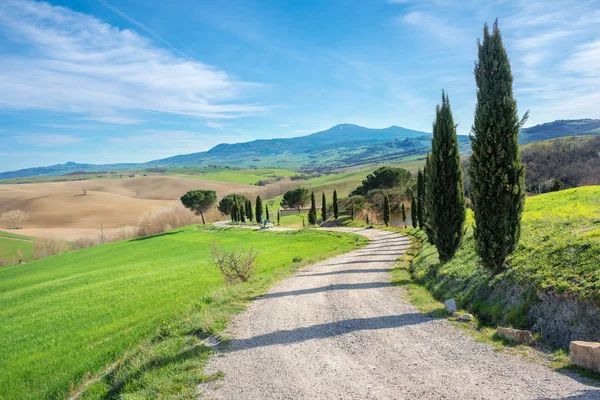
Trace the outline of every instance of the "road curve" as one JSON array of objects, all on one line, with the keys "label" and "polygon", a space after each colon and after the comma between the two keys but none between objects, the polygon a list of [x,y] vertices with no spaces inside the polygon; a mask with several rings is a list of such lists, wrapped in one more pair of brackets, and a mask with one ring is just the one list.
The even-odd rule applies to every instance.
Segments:
[{"label": "road curve", "polygon": [[251,303],[246,311],[234,318],[225,334],[232,339],[208,364],[206,373],[224,371],[224,378],[200,387],[202,399],[444,399],[600,399],[600,389],[583,383],[571,376],[555,372],[544,366],[528,362],[518,357],[496,352],[487,344],[479,343],[445,320],[433,320],[420,313],[402,298],[401,288],[390,285],[389,270],[409,245],[409,240],[399,234],[371,229],[338,229],[364,235],[372,241],[368,246],[308,267],[274,287],[270,292]]}]

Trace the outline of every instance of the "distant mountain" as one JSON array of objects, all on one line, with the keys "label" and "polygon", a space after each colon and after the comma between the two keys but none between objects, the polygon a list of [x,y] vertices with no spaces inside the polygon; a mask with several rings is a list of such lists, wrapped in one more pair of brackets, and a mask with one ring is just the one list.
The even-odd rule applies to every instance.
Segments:
[{"label": "distant mountain", "polygon": [[[271,167],[286,168],[315,167],[334,168],[383,162],[397,162],[405,159],[424,156],[430,149],[431,134],[395,126],[382,129],[373,129],[351,124],[341,124],[328,129],[305,136],[280,139],[265,139],[233,144],[220,144],[207,151],[175,156],[143,163],[131,163],[96,165],[90,164],[67,163],[45,167],[40,167],[0,173],[0,180],[36,176],[62,175],[76,172],[142,170],[153,167],[169,168],[176,167],[199,167],[213,165],[237,167]],[[528,128],[522,130],[520,140],[524,143],[566,136],[600,134],[600,120],[587,119],[581,120],[557,121]],[[459,136],[459,145],[462,153],[467,153],[471,150],[468,136]]]},{"label": "distant mountain", "polygon": [[520,135],[520,142],[523,143],[546,140],[562,137],[571,136],[596,135],[600,135],[600,119],[581,119],[579,120],[558,120],[553,122],[541,124],[528,128],[522,129]]}]

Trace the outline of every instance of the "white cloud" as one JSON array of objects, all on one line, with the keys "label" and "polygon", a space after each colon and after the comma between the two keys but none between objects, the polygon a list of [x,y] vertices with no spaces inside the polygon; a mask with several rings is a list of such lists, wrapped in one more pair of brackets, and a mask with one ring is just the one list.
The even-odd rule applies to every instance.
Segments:
[{"label": "white cloud", "polygon": [[78,143],[82,140],[81,138],[73,135],[47,134],[29,134],[25,135],[20,135],[11,137],[18,143],[23,144],[30,145],[38,147],[59,147],[66,146]]},{"label": "white cloud", "polygon": [[206,123],[206,126],[216,129],[222,129],[228,126],[227,124],[220,123],[212,121],[210,121]]},{"label": "white cloud", "polygon": [[22,50],[17,53],[4,55],[0,61],[0,106],[18,109],[39,109],[76,112],[90,115],[90,119],[111,123],[134,123],[132,118],[114,116],[117,111],[124,112],[145,110],[214,118],[229,118],[266,113],[268,107],[240,102],[241,98],[260,85],[241,81],[212,66],[176,56],[170,51],[156,47],[148,40],[132,31],[111,26],[91,16],[46,3],[27,0],[2,0],[0,4],[0,32]]}]

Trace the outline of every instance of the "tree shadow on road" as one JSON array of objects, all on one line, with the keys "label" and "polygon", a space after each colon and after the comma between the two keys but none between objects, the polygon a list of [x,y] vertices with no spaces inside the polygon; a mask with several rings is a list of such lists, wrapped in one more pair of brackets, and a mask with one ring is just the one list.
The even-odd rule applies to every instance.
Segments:
[{"label": "tree shadow on road", "polygon": [[296,276],[297,277],[325,276],[343,274],[367,273],[383,273],[390,272],[390,268],[375,268],[371,269],[350,269],[335,271],[315,273],[307,274],[301,273]]},{"label": "tree shadow on road", "polygon": [[258,296],[253,299],[257,300],[262,299],[278,298],[282,297],[303,295],[324,292],[342,290],[372,289],[387,287],[391,287],[393,285],[389,282],[365,282],[367,283],[344,284],[333,284],[325,286],[313,288],[304,289],[282,292],[273,292]]},{"label": "tree shadow on road", "polygon": [[419,313],[408,313],[406,314],[394,315],[365,318],[358,318],[320,324],[289,330],[282,330],[245,339],[232,339],[223,342],[224,347],[223,352],[231,352],[267,346],[299,343],[315,339],[321,339],[338,336],[352,332],[385,329],[398,328],[403,326],[414,325],[428,322],[432,320]]}]

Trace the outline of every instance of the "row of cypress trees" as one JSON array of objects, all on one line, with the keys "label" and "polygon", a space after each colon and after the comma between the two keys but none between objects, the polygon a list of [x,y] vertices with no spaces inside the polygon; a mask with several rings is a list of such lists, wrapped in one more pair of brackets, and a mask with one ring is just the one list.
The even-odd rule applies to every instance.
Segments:
[{"label": "row of cypress trees", "polygon": [[263,207],[263,202],[260,196],[257,196],[254,211],[250,200],[243,200],[243,196],[237,197],[234,193],[233,198],[233,203],[231,207],[231,218],[233,222],[244,222],[248,221],[253,222],[255,221],[260,224],[263,220],[263,209],[265,212],[265,220],[270,220],[269,206],[267,205]]},{"label": "row of cypress trees", "polygon": [[[471,186],[470,196],[475,220],[474,235],[477,253],[483,265],[495,272],[503,270],[506,257],[515,249],[520,236],[525,194],[524,177],[525,169],[520,157],[518,142],[519,130],[528,117],[528,111],[520,121],[512,89],[513,79],[509,61],[496,19],[491,32],[485,24],[483,41],[478,42],[478,60],[475,66],[475,77],[477,88],[477,101],[471,138],[472,150],[469,171]],[[466,214],[462,173],[456,130],[448,96],[442,91],[442,103],[436,107],[436,115],[433,126],[432,153],[427,155],[424,171],[418,170],[417,191],[411,202],[413,225],[425,230],[430,242],[436,246],[441,262],[446,262],[454,257],[464,235]]]}]

